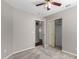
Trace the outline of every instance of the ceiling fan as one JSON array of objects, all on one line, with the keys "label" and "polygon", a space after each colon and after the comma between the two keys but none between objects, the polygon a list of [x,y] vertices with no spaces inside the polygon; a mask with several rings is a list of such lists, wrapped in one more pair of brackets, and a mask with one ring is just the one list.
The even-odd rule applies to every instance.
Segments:
[{"label": "ceiling fan", "polygon": [[46,5],[44,6],[48,9],[46,10],[50,10],[52,5],[61,6],[63,4],[50,0],[45,0],[45,2],[37,4],[35,5],[37,6]]}]

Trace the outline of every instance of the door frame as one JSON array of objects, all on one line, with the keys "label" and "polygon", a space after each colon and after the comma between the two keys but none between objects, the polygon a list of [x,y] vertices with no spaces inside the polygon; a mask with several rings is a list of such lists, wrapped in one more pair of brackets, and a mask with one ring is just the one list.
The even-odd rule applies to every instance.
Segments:
[{"label": "door frame", "polygon": [[[47,25],[45,25],[46,21],[44,20],[36,20],[34,21],[35,25],[35,41],[36,39],[36,21],[43,21],[44,25],[43,23],[44,28],[43,31],[44,31],[43,36],[44,34],[43,45],[44,49],[46,46],[46,34],[45,36],[46,30],[45,32],[46,28],[45,26]],[[35,47],[36,47],[36,46],[35,45]]]}]

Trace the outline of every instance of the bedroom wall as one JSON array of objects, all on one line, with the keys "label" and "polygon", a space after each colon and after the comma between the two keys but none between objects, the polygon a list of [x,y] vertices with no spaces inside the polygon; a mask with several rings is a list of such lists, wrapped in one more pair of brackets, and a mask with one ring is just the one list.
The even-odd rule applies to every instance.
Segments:
[{"label": "bedroom wall", "polygon": [[69,52],[75,55],[77,54],[77,6],[75,6],[73,7],[68,9],[55,14],[50,15],[44,18],[48,20],[53,20],[54,23],[54,20],[62,18],[62,49],[67,52]]},{"label": "bedroom wall", "polygon": [[9,56],[13,53],[24,50],[28,50],[26,49],[35,47],[35,21],[33,20],[39,20],[39,18],[38,17],[28,13],[29,12],[27,12],[14,8],[8,4],[3,0],[2,0],[1,7],[2,12],[1,10],[2,13],[1,14],[2,19],[1,17],[1,46],[2,44],[1,49],[1,58],[3,59]]},{"label": "bedroom wall", "polygon": [[14,18],[13,23],[13,49],[14,51],[18,51],[29,48],[35,47],[35,21],[34,20],[38,19],[34,16],[30,14],[20,10],[15,9],[13,15],[13,20]]},{"label": "bedroom wall", "polygon": [[3,58],[12,53],[12,49],[13,45],[12,46],[13,40],[13,19],[12,15],[13,17],[12,11],[13,13],[13,8],[5,2],[3,1],[5,0],[2,0],[1,3],[1,59],[5,59]]}]

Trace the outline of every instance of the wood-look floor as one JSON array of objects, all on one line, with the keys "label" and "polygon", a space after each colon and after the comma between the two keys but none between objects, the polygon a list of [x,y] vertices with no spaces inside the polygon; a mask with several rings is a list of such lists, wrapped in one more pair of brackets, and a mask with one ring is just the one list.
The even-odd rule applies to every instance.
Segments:
[{"label": "wood-look floor", "polygon": [[54,48],[48,47],[49,48],[44,48],[40,46],[33,49],[30,49],[26,51],[15,54],[7,59],[78,59],[76,57],[68,54],[63,53],[62,51]]}]

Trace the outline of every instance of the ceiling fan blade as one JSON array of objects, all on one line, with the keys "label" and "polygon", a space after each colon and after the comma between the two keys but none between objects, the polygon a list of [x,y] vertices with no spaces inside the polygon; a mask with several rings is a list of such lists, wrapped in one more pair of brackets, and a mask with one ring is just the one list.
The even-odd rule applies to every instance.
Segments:
[{"label": "ceiling fan blade", "polygon": [[59,6],[63,5],[61,3],[53,2],[52,3],[54,5]]},{"label": "ceiling fan blade", "polygon": [[39,3],[41,4],[37,4],[36,6],[40,6],[45,4],[47,3]]}]

